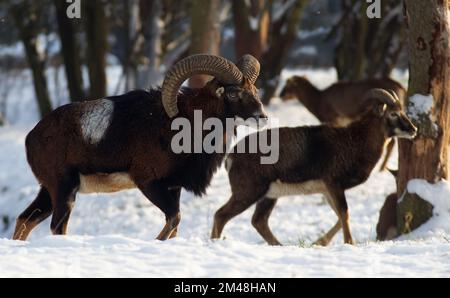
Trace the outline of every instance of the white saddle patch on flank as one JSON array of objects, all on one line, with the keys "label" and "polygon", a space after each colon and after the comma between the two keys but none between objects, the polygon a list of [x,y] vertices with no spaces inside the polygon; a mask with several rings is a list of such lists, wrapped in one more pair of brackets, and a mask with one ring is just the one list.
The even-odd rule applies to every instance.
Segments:
[{"label": "white saddle patch on flank", "polygon": [[312,194],[319,193],[326,193],[327,189],[325,185],[322,180],[312,180],[301,183],[285,183],[278,180],[271,183],[268,191],[265,196],[269,198],[273,198],[273,199],[285,196],[302,195]]},{"label": "white saddle patch on flank", "polygon": [[112,101],[105,99],[100,99],[85,104],[83,113],[80,120],[81,132],[84,140],[91,144],[96,144],[100,142],[107,130],[111,122],[113,114],[114,108],[114,104]]},{"label": "white saddle patch on flank", "polygon": [[110,193],[128,189],[136,188],[135,184],[132,180],[128,173],[124,172],[118,172],[116,173],[109,173],[111,174],[100,173],[89,175],[80,175],[80,186],[78,192],[86,194],[91,193]]}]

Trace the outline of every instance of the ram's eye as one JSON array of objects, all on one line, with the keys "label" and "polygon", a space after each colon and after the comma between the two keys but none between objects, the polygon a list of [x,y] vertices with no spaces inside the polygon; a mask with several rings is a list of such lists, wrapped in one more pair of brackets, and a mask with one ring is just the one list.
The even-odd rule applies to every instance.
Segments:
[{"label": "ram's eye", "polygon": [[238,92],[234,91],[232,91],[228,93],[228,95],[230,98],[231,99],[237,99],[238,97]]},{"label": "ram's eye", "polygon": [[390,118],[395,118],[393,119],[398,118],[398,114],[394,112],[392,112],[389,114]]}]

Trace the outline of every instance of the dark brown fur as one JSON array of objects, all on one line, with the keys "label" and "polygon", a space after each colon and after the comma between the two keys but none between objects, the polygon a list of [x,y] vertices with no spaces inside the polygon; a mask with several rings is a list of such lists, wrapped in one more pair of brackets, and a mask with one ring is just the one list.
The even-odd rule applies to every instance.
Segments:
[{"label": "dark brown fur", "polygon": [[323,193],[339,219],[335,226],[323,237],[318,240],[317,244],[326,245],[342,225],[345,243],[353,243],[348,221],[349,217],[345,191],[366,181],[382,154],[384,144],[388,137],[397,136],[396,129],[412,135],[416,130],[409,120],[399,107],[391,107],[385,112],[380,110],[381,106],[377,105],[365,113],[363,117],[346,127],[337,127],[326,125],[307,127],[283,128],[279,129],[279,161],[272,165],[260,164],[260,154],[231,154],[226,163],[230,163],[229,176],[232,192],[230,200],[216,212],[214,226],[212,232],[212,238],[219,238],[226,223],[233,217],[245,210],[254,203],[258,202],[252,222],[257,230],[269,244],[279,244],[278,240],[272,234],[268,226],[268,220],[277,198],[268,198],[267,193],[272,183],[277,182],[289,185],[298,185],[306,182],[317,181],[324,185],[324,189],[318,189],[310,193]]},{"label": "dark brown fur", "polygon": [[[167,220],[166,226],[157,238],[163,240],[173,236],[180,219],[179,210],[179,196],[181,187],[198,195],[203,194],[224,157],[221,153],[192,153],[175,154],[171,148],[171,140],[176,131],[171,130],[171,120],[166,115],[161,102],[161,93],[158,89],[149,91],[134,91],[124,95],[107,98],[115,106],[111,122],[99,143],[92,144],[86,141],[81,132],[80,121],[85,106],[91,102],[75,103],[60,107],[39,122],[26,138],[27,157],[32,170],[41,185],[41,190],[35,201],[18,217],[14,239],[26,239],[32,228],[47,217],[53,214],[51,225],[52,233],[65,235],[72,205],[80,185],[80,175],[92,175],[101,174],[103,178],[112,173],[127,173],[136,186],[151,201],[165,213]],[[215,91],[222,86],[217,80],[213,80],[201,89],[183,89],[178,97],[179,117],[186,117],[193,123],[194,110],[202,110],[204,120],[209,117],[216,117],[224,122],[227,117],[239,116],[243,118],[258,116],[265,116],[253,85],[235,86],[226,86],[224,95],[218,98]],[[230,100],[228,95],[233,92],[239,95],[236,99]]]},{"label": "dark brown fur", "polygon": [[[394,91],[397,95],[403,105],[406,94],[405,88],[398,82],[389,78],[377,79],[373,79],[351,82],[338,82],[323,90],[316,88],[306,77],[294,76],[287,81],[285,86],[280,95],[283,100],[287,100],[296,98],[321,122],[336,126],[344,126],[360,118],[365,110],[363,99],[366,92],[373,88],[380,88]],[[387,146],[385,157],[379,169],[384,171],[395,144],[393,139]]]},{"label": "dark brown fur", "polygon": [[294,76],[287,81],[285,86],[280,95],[283,100],[287,100],[296,98],[314,115],[323,123],[338,125],[345,119],[350,122],[356,120],[365,112],[365,108],[363,100],[366,92],[374,88],[380,88],[394,91],[397,95],[403,104],[406,91],[401,84],[389,78],[367,80],[352,82],[338,82],[323,90],[316,88],[306,77]]}]

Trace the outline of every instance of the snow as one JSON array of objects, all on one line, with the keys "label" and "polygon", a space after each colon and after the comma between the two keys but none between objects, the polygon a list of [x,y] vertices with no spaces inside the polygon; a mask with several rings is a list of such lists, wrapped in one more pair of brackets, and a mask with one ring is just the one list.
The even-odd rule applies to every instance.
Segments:
[{"label": "snow", "polygon": [[433,106],[433,101],[434,103],[433,97],[431,94],[427,95],[416,94],[412,96],[411,96],[409,101],[408,114],[408,115],[414,119],[418,119],[420,115],[426,115],[430,113]]},{"label": "snow", "polygon": [[222,30],[222,38],[224,41],[228,41],[234,38],[235,35],[234,30],[235,29],[230,28],[226,28]]},{"label": "snow", "polygon": [[259,18],[258,16],[254,17],[255,16],[249,16],[249,22],[251,30],[255,32],[258,30],[259,24]]},{"label": "snow", "polygon": [[50,56],[57,55],[61,52],[61,46],[60,39],[56,33],[52,33],[47,35],[41,34],[39,34],[37,38],[37,43],[39,52],[44,53],[45,53]]},{"label": "snow", "polygon": [[[59,38],[56,34],[52,33],[47,35],[43,34],[38,34],[37,39],[38,50],[41,54],[45,52],[48,55],[54,55],[59,53],[61,47]],[[4,56],[23,57],[25,54],[23,43],[19,42],[10,45],[2,45],[0,48],[0,56]]]},{"label": "snow", "polygon": [[325,35],[329,33],[330,31],[330,29],[325,27],[318,27],[318,28],[311,30],[304,30],[300,29],[297,34],[298,38],[302,39],[306,39],[312,37],[314,37],[320,35]]},{"label": "snow", "polygon": [[[319,195],[301,196],[280,199],[269,222],[274,232],[285,247],[269,247],[250,224],[254,206],[229,222],[223,233],[224,239],[211,241],[209,237],[215,211],[228,200],[230,192],[226,172],[223,166],[216,174],[205,197],[199,198],[188,192],[182,192],[181,203],[182,218],[177,238],[162,242],[153,239],[164,225],[164,215],[139,192],[132,190],[111,194],[78,195],[69,224],[69,234],[65,236],[51,236],[48,219],[34,230],[27,242],[9,240],[13,232],[15,218],[32,201],[38,190],[38,186],[27,164],[24,149],[24,138],[36,121],[22,119],[15,124],[0,128],[0,277],[232,277],[450,277],[450,208],[445,201],[450,195],[450,187],[445,183],[429,186],[419,182],[411,183],[409,187],[436,203],[436,217],[414,232],[395,241],[375,242],[375,229],[379,211],[386,196],[395,190],[394,178],[388,173],[374,171],[366,183],[347,192],[351,229],[356,242],[355,246],[344,245],[341,232],[327,248],[311,246],[320,235],[334,225],[336,218],[331,209]],[[267,111],[272,118],[278,118],[282,126],[293,126],[319,123],[312,115],[296,101],[284,103],[276,98]],[[320,88],[325,88],[336,80],[336,73],[330,69],[285,70],[281,76],[282,81],[294,74],[305,75]],[[30,95],[30,103],[19,108],[36,119],[37,109],[30,107],[33,94],[27,82],[14,88],[23,90],[24,100]],[[109,79],[115,81],[118,74],[109,69]],[[388,164],[396,169],[396,152]],[[9,100],[7,105],[18,105],[19,101]]]},{"label": "snow", "polygon": [[[31,125],[37,122],[39,118],[38,107],[36,102],[31,71],[28,69],[20,73],[0,72],[0,105],[3,99],[6,107],[4,111],[0,111],[10,125],[22,125],[24,124]],[[46,71],[47,82],[52,106],[55,107],[65,104],[69,102],[69,96],[63,67],[57,68],[48,68]],[[121,67],[117,65],[110,65],[108,69],[107,84],[108,82],[108,93],[114,96],[122,71]],[[87,69],[83,69],[84,83],[88,82],[88,78]]]},{"label": "snow", "polygon": [[317,50],[315,46],[304,46],[300,47],[296,50],[295,50],[293,54],[294,56],[299,55],[305,55],[314,56],[318,54]]},{"label": "snow", "polygon": [[24,54],[24,48],[22,43],[14,43],[16,44],[5,46],[4,44],[1,48],[0,46],[0,56],[7,56],[22,57]]},{"label": "snow", "polygon": [[433,211],[433,216],[430,220],[420,227],[414,232],[415,236],[422,236],[424,237],[436,235],[445,235],[446,231],[450,231],[450,220],[449,222],[450,214],[450,183],[447,181],[441,181],[435,184],[431,184],[424,180],[419,179],[415,179],[408,182],[408,193],[415,193],[425,200],[429,202],[434,206]]},{"label": "snow", "polygon": [[418,276],[435,277],[448,276],[450,272],[450,255],[448,251],[449,245],[432,239],[417,243],[408,241],[364,244],[354,247],[347,245],[332,246],[328,248],[274,247],[231,240],[212,242],[196,238],[179,238],[162,242],[117,236],[70,236],[62,237],[48,236],[29,243],[22,243],[4,239],[0,241],[0,263],[2,267],[0,277],[171,277],[258,277],[262,276],[273,277],[370,277],[374,276],[393,277],[414,277]]}]

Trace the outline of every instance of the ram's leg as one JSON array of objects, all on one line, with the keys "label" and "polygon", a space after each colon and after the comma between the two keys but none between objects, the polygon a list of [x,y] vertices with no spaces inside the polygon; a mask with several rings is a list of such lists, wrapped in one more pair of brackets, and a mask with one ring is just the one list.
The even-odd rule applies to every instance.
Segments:
[{"label": "ram's leg", "polygon": [[[171,190],[172,195],[179,201],[180,200],[181,188],[178,188]],[[177,236],[178,228],[179,227],[175,227],[175,229],[174,229],[169,237],[169,239],[173,238]]]},{"label": "ram's leg", "polygon": [[348,206],[346,200],[345,194],[343,190],[337,188],[333,189],[330,189],[330,195],[332,200],[334,204],[335,210],[339,218],[343,230],[344,242],[348,244],[354,244],[350,229],[349,221],[349,217]]},{"label": "ram's leg", "polygon": [[79,187],[79,174],[75,172],[71,172],[62,177],[54,189],[49,190],[52,198],[53,212],[51,223],[51,230],[53,234],[58,235],[64,235],[67,233],[67,229],[68,223],[73,206],[75,201],[76,193]]},{"label": "ram's leg", "polygon": [[314,242],[314,245],[326,246],[330,243],[332,239],[342,227],[341,222],[339,219],[336,224],[324,235]]},{"label": "ram's leg", "polygon": [[139,187],[143,194],[165,214],[166,219],[166,223],[156,239],[161,240],[167,240],[177,228],[178,225],[181,219],[181,216],[179,210],[179,195],[175,196],[173,191],[171,191],[163,184],[159,182],[150,182],[147,186],[143,187]]},{"label": "ram's leg", "polygon": [[246,199],[238,198],[236,195],[232,195],[228,202],[219,209],[215,214],[214,218],[214,222],[211,235],[211,239],[216,239],[220,238],[221,234],[226,223],[232,218],[246,210],[249,207],[257,200],[257,198],[251,199]]},{"label": "ram's leg", "polygon": [[16,224],[15,231],[13,236],[13,240],[26,240],[26,239],[32,230],[34,228],[40,223],[51,215],[52,211],[52,207],[50,195],[47,190],[43,186],[40,190],[34,201],[21,213],[17,219]]},{"label": "ram's leg", "polygon": [[330,243],[333,238],[341,228],[342,227],[341,220],[340,222],[338,211],[335,205],[334,201],[332,197],[329,193],[325,192],[324,195],[329,205],[333,210],[338,217],[337,223],[324,235],[314,242],[314,245],[326,246]]},{"label": "ram's leg", "polygon": [[269,227],[268,222],[270,215],[276,204],[277,200],[275,199],[263,198],[257,202],[255,210],[252,219],[252,224],[258,232],[266,241],[270,245],[282,245],[276,238],[273,234]]}]

